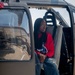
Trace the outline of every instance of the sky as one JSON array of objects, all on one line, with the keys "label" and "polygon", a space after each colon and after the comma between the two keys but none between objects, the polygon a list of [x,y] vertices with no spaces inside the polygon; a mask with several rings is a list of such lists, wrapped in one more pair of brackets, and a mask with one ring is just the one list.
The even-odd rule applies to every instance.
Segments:
[{"label": "sky", "polygon": [[67,1],[69,3],[73,4],[75,7],[75,0],[64,0]]}]

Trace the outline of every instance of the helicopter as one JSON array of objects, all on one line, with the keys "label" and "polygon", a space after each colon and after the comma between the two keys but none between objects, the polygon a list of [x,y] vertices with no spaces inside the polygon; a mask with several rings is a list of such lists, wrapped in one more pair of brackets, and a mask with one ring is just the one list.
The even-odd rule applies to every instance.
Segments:
[{"label": "helicopter", "polygon": [[[53,37],[55,45],[55,53],[54,57],[56,60],[56,62],[60,75],[75,75],[75,40],[75,33],[74,35],[75,29],[75,6],[72,5],[63,0],[1,0],[0,7],[0,75],[26,75],[24,74],[31,75],[35,75],[35,59],[34,38],[33,31],[34,33],[33,26],[33,20],[35,16],[33,15],[37,15],[41,13],[36,13],[34,12],[36,10],[37,12],[41,11],[43,15],[41,16],[46,20],[47,28],[47,32],[51,33]],[[43,72],[42,70],[40,75],[44,75],[44,70]],[[33,12],[33,14],[31,10],[34,10]],[[44,13],[42,12],[43,10],[44,12]]]}]

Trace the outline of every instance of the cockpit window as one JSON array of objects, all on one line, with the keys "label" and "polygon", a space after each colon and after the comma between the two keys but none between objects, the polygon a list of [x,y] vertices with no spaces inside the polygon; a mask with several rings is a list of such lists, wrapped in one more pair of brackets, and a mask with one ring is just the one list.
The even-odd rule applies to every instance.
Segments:
[{"label": "cockpit window", "polygon": [[27,14],[25,10],[16,9],[18,10],[12,9],[14,10],[10,9],[4,9],[0,10],[0,60],[17,60],[21,61],[26,60],[30,60],[31,58],[31,46],[30,35],[29,26],[29,22],[28,19],[29,21]]},{"label": "cockpit window", "polygon": [[14,13],[10,12],[7,10],[1,10],[0,13],[0,26],[13,26],[13,25],[17,26],[18,24],[18,16]]}]

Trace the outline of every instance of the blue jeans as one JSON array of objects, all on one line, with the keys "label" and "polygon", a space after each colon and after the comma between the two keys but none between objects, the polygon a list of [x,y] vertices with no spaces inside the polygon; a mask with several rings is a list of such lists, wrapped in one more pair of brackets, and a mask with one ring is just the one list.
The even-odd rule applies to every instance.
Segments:
[{"label": "blue jeans", "polygon": [[59,75],[59,72],[57,67],[55,63],[53,58],[46,58],[43,64],[44,69],[45,73],[45,75]]},{"label": "blue jeans", "polygon": [[40,75],[41,71],[41,66],[40,62],[36,53],[35,54],[35,73],[36,75]]},{"label": "blue jeans", "polygon": [[[58,69],[56,65],[53,61],[55,59],[51,58],[46,58],[43,64],[45,75],[59,75],[59,73]],[[35,60],[36,65],[35,67],[36,71],[35,69],[36,72],[36,75],[40,75],[41,71],[41,64],[36,53],[35,54],[35,58],[36,62]]]}]

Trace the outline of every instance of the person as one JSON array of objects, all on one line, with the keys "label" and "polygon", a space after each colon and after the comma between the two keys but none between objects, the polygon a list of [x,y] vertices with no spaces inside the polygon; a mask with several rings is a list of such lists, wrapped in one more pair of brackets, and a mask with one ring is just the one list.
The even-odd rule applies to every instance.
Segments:
[{"label": "person", "polygon": [[[46,22],[43,18],[40,18],[36,19],[36,20],[34,24],[34,37],[35,49],[35,53],[36,57],[35,55],[36,63],[36,75],[40,75],[41,71],[41,68],[43,68],[45,73],[45,75],[59,75],[59,72],[55,63],[54,60],[53,55],[54,57],[54,42],[51,34],[47,32],[46,31]],[[40,66],[43,65],[43,67]]]}]

